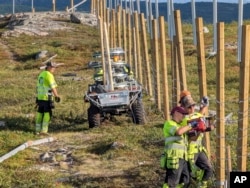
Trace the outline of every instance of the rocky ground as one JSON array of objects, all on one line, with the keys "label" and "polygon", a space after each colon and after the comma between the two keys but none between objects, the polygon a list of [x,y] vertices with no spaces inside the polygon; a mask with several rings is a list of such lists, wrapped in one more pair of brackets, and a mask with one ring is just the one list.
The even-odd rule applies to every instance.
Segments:
[{"label": "rocky ground", "polygon": [[[0,26],[3,26],[9,30],[0,33],[0,37],[17,37],[22,34],[31,35],[44,36],[49,35],[49,32],[53,30],[63,30],[67,29],[70,30],[71,28],[67,26],[67,22],[70,22],[78,24],[85,24],[91,26],[96,26],[97,22],[96,15],[88,13],[83,13],[77,12],[73,13],[65,12],[36,12],[34,13],[28,12],[24,13],[20,13],[4,15],[0,15]],[[8,54],[10,61],[15,61],[14,55],[12,53],[4,43],[1,39],[0,42],[0,46],[4,49],[6,54]]]},{"label": "rocky ground", "polygon": [[95,15],[87,13],[83,13],[77,12],[78,13],[60,12],[39,12],[35,13],[20,13],[12,15],[13,14],[2,16],[0,19],[0,24],[5,24],[6,26],[5,27],[11,29],[2,33],[3,38],[4,37],[13,37],[21,35],[19,34],[33,35],[44,36],[48,35],[50,30],[60,30],[71,29],[67,26],[66,22],[72,22],[78,24],[86,24],[92,26],[96,26],[97,24],[97,20]]}]

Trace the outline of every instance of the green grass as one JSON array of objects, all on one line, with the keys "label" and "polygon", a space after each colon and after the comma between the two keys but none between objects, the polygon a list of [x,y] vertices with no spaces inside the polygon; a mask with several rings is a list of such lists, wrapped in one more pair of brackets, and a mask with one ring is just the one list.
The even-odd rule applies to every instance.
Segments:
[{"label": "green grass", "polygon": [[[92,129],[88,129],[87,114],[88,103],[84,103],[83,97],[89,83],[93,82],[92,78],[93,70],[84,69],[94,51],[100,51],[99,31],[95,27],[66,23],[73,29],[66,31],[56,31],[45,37],[29,36],[23,35],[19,37],[1,38],[1,42],[7,44],[7,49],[0,47],[0,79],[0,121],[5,122],[5,126],[0,128],[0,152],[1,156],[29,140],[41,139],[34,135],[35,97],[36,78],[40,71],[38,68],[45,59],[35,61],[35,54],[42,50],[48,50],[51,55],[57,54],[55,61],[65,65],[56,69],[55,77],[59,86],[58,91],[62,99],[61,103],[56,104],[49,131],[56,141],[50,143],[28,148],[22,151],[1,163],[0,168],[0,187],[85,187],[161,187],[165,176],[164,170],[160,169],[159,162],[160,156],[164,146],[162,131],[162,126],[164,121],[163,113],[157,110],[153,101],[145,93],[143,99],[147,115],[148,123],[144,126],[137,126],[131,123],[131,119],[127,117],[117,117],[114,122],[105,122],[103,126]],[[227,145],[231,146],[233,170],[236,168],[236,142],[239,81],[239,65],[236,60],[236,50],[226,50],[226,101],[225,105],[226,115],[233,111],[236,122],[226,126]],[[199,96],[196,53],[190,37],[192,37],[191,25],[183,24],[184,49],[187,73],[187,82],[188,86],[197,102]],[[211,100],[210,110],[215,110],[217,102],[215,98],[216,94],[216,57],[206,60],[208,94]],[[64,169],[62,157],[58,157],[58,164],[43,163],[38,159],[42,153],[54,151],[61,148],[66,148],[74,158],[71,166]],[[225,42],[236,42],[237,25],[234,23],[226,25]],[[216,132],[210,133],[211,141],[211,154],[216,157]],[[212,26],[208,25],[210,32],[204,36],[206,48],[212,46]],[[79,80],[63,75],[74,72]],[[12,53],[15,58],[14,60],[9,57],[8,51]],[[169,79],[171,75],[170,62],[168,68]],[[170,87],[173,80],[169,80]]]}]

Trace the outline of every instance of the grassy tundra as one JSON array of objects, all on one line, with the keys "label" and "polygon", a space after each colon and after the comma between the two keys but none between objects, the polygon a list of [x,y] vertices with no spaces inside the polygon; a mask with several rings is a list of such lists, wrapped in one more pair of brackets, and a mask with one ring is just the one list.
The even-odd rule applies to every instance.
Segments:
[{"label": "grassy tundra", "polygon": [[[62,99],[61,103],[57,103],[49,129],[51,136],[56,139],[53,142],[28,148],[2,162],[0,166],[0,187],[110,187],[161,187],[166,173],[159,167],[159,160],[164,144],[162,138],[163,113],[158,111],[149,96],[145,93],[143,99],[147,116],[147,124],[143,126],[133,125],[129,117],[117,117],[114,122],[105,122],[103,126],[92,129],[88,129],[87,114],[88,103],[84,103],[83,98],[84,93],[87,89],[88,84],[93,82],[93,70],[86,69],[86,65],[94,51],[100,50],[100,40],[98,28],[66,22],[65,23],[71,30],[51,31],[47,37],[22,35],[18,37],[0,38],[0,119],[5,125],[0,127],[0,157],[20,145],[30,140],[41,139],[34,135],[35,95],[36,79],[40,71],[38,68],[45,59],[35,61],[35,55],[42,50],[46,50],[52,55],[58,54],[54,61],[65,64],[56,70],[55,77],[59,86],[58,91]],[[239,65],[236,59],[237,50],[233,49],[226,49],[226,101],[231,101],[225,104],[226,114],[233,112],[237,119],[239,83]],[[198,102],[198,84],[197,61],[195,48],[192,44],[192,25],[183,23],[183,33],[188,87]],[[208,95],[211,100],[210,110],[216,110],[215,92],[216,86],[216,58],[210,58],[206,60]],[[235,152],[236,142],[237,120],[227,126],[227,145],[231,145],[233,168],[236,168],[236,156]],[[237,23],[225,24],[225,43],[230,44],[237,42]],[[216,136],[215,132],[210,134],[211,140],[211,154],[215,157],[215,142]],[[205,34],[206,49],[212,46],[212,32]],[[40,156],[45,153],[52,154],[54,159],[50,161],[41,161]],[[168,64],[169,79],[171,78],[170,64]],[[207,25],[210,31],[214,30],[211,25]],[[214,166],[217,158],[212,158]],[[5,29],[1,28],[0,32],[4,33]],[[169,80],[170,86],[173,80]],[[170,60],[168,55],[168,63]]]}]

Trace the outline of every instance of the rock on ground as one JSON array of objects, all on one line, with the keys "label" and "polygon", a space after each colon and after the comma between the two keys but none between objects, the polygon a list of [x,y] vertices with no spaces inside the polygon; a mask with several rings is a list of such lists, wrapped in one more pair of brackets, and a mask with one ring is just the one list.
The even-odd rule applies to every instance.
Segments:
[{"label": "rock on ground", "polygon": [[62,30],[69,29],[71,28],[67,26],[66,22],[70,22],[80,24],[86,24],[92,26],[96,26],[97,24],[97,20],[95,15],[88,13],[84,13],[76,12],[78,13],[60,12],[37,12],[35,13],[19,13],[11,15],[7,15],[3,17],[0,18],[0,23],[4,21],[7,22],[6,27],[10,29],[11,30],[5,31],[2,35],[2,37],[13,37],[13,36],[17,37],[21,34],[33,35],[44,36],[48,35],[50,30]]}]

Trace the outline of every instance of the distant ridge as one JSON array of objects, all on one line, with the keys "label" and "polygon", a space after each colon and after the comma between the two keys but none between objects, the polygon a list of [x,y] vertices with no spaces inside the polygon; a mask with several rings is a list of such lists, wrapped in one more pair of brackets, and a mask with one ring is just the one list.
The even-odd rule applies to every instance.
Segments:
[{"label": "distant ridge", "polygon": [[[222,22],[229,23],[234,21],[238,22],[238,4],[234,3],[217,3],[218,14],[217,12],[218,19],[217,17],[218,22]],[[196,16],[203,18],[204,23],[213,23],[213,2],[196,2]],[[175,10],[181,10],[181,16],[182,22],[191,23],[192,18],[191,13],[191,3],[178,3],[180,4],[175,3],[174,6]],[[31,12],[31,5],[30,0],[17,0],[15,6],[15,13],[26,12]],[[36,11],[51,11],[52,7],[51,0],[34,0],[34,7]],[[0,0],[0,14],[12,13],[12,1],[8,1],[8,5],[5,0]],[[160,16],[164,16],[167,22],[167,3],[158,3],[159,13]],[[56,11],[64,11],[71,1],[56,1]],[[244,4],[243,17],[244,20],[250,20],[250,3],[246,3],[248,4]],[[89,0],[77,8],[77,11],[90,12],[90,0]],[[146,15],[145,2],[141,0],[140,10]],[[155,16],[155,5],[156,4],[152,3],[152,11]],[[76,4],[82,1],[80,0],[74,0],[75,5]],[[134,6],[136,10],[136,2]]]},{"label": "distant ridge", "polygon": [[[222,22],[229,23],[234,21],[238,21],[238,4],[228,3],[218,3],[217,6],[217,18],[218,22]],[[207,23],[212,23],[213,21],[213,3],[211,2],[197,2],[196,5],[196,16],[198,17],[202,17],[204,22]],[[188,4],[177,4],[175,5],[175,9],[177,9],[181,10],[181,15],[182,21],[187,22],[191,22],[192,17],[191,14],[191,3],[186,3]],[[243,9],[244,14],[243,19],[245,20],[249,20],[250,18],[250,3],[244,5],[244,11]]]},{"label": "distant ridge", "polygon": [[[217,5],[217,9],[218,13],[217,14],[217,18],[218,22],[222,22],[229,23],[234,21],[238,21],[238,4],[228,3],[218,3]],[[196,2],[195,6],[196,10],[196,17],[202,17],[203,19],[204,23],[213,23],[213,3],[211,2]],[[191,8],[191,3],[183,3],[181,4],[174,4],[174,9],[176,10],[180,10],[181,12],[181,18],[182,22],[184,22],[191,23],[192,19]],[[158,8],[159,6],[159,15],[165,17],[165,20],[167,20],[167,4],[165,3],[159,3]],[[246,4],[244,4],[244,11],[243,9],[244,14],[243,19],[246,20],[250,20],[250,3]],[[141,10],[145,9],[145,3],[141,5]],[[154,4],[152,5],[153,13],[155,16],[155,11]]]}]

